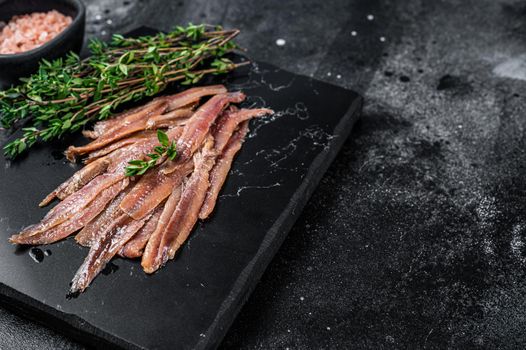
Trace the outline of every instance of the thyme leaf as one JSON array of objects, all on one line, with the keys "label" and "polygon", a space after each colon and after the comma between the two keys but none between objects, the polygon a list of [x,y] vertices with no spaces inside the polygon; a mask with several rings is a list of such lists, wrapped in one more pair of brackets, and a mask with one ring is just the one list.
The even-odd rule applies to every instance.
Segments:
[{"label": "thyme leaf", "polygon": [[125,176],[136,176],[145,174],[148,170],[156,166],[159,160],[161,160],[165,157],[171,160],[175,159],[177,155],[176,144],[174,140],[170,141],[167,135],[161,130],[157,130],[157,137],[159,141],[160,145],[155,147],[152,153],[148,154],[148,160],[132,160],[128,162],[129,165],[125,169]]}]

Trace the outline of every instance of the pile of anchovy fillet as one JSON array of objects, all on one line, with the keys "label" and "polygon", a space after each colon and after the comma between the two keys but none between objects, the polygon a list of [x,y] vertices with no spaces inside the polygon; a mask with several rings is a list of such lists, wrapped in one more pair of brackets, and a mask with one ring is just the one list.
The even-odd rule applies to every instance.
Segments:
[{"label": "pile of anchovy fillet", "polygon": [[[44,206],[56,199],[62,200],[39,223],[28,227],[10,238],[11,243],[29,245],[49,244],[63,239],[77,232],[75,239],[81,245],[90,247],[88,255],[73,279],[70,292],[83,292],[113,257],[141,258],[141,265],[146,273],[153,273],[175,256],[176,252],[187,239],[198,219],[206,219],[214,209],[220,190],[229,172],[234,156],[240,149],[247,133],[250,119],[272,113],[270,109],[240,109],[235,106],[245,99],[243,92],[229,92],[221,85],[192,88],[174,95],[158,97],[145,105],[122,113],[109,120],[99,121],[92,130],[83,133],[94,141],[83,146],[67,148],[66,157],[72,161],[84,156],[85,166],[46,197],[39,205]],[[146,160],[159,143],[156,130],[163,130],[170,140],[175,140],[177,155],[172,159],[166,156],[159,157],[155,165],[141,176],[125,176],[130,160]],[[200,99],[207,97],[207,101],[199,105]]]}]

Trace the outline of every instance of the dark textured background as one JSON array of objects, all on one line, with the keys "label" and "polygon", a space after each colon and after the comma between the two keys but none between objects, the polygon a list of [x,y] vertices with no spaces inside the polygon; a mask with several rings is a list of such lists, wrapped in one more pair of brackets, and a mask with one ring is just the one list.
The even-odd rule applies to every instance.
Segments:
[{"label": "dark textured background", "polygon": [[[526,164],[525,142],[526,54],[526,2],[513,0],[433,1],[351,1],[347,0],[241,1],[132,1],[88,0],[88,36],[106,37],[112,32],[125,32],[142,24],[167,30],[174,24],[206,22],[243,29],[239,40],[254,58],[359,91],[367,98],[363,117],[224,340],[223,348],[261,349],[412,348],[526,348],[526,183],[523,178]],[[80,349],[84,348],[54,332],[0,309],[0,348]],[[278,38],[287,40],[283,47],[275,45]]]}]

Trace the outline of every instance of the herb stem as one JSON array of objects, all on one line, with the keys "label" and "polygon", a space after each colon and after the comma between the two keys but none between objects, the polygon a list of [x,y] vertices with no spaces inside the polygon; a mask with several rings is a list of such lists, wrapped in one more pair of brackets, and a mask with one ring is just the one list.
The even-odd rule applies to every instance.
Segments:
[{"label": "herb stem", "polygon": [[175,82],[186,85],[197,83],[204,75],[226,73],[240,66],[247,64],[246,62],[235,64],[224,57],[228,53],[238,48],[232,41],[239,33],[238,29],[226,30],[216,26],[191,24],[186,27],[178,27],[170,33],[136,38],[126,38],[115,34],[109,44],[93,40],[90,45],[91,56],[81,59],[71,52],[65,59],[58,59],[52,62],[42,60],[37,73],[26,79],[19,85],[5,91],[0,91],[0,121],[3,128],[13,128],[19,121],[28,117],[29,127],[23,128],[23,136],[4,146],[4,153],[12,159],[39,141],[46,141],[60,137],[66,133],[75,132],[96,118],[100,120],[107,118],[122,104],[158,94],[170,83]]}]

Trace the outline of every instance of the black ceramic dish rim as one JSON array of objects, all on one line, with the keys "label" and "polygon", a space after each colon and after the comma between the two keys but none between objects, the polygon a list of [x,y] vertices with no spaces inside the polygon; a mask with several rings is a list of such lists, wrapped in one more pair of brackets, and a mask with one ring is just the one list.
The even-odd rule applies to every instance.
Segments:
[{"label": "black ceramic dish rim", "polygon": [[85,12],[85,6],[81,0],[68,0],[75,8],[77,12],[75,17],[69,25],[65,29],[52,39],[44,44],[38,47],[21,53],[11,54],[0,54],[0,62],[4,60],[8,60],[29,59],[33,58],[41,53],[44,53],[49,47],[61,42],[65,37],[67,37],[77,24],[77,23],[83,19]]}]

